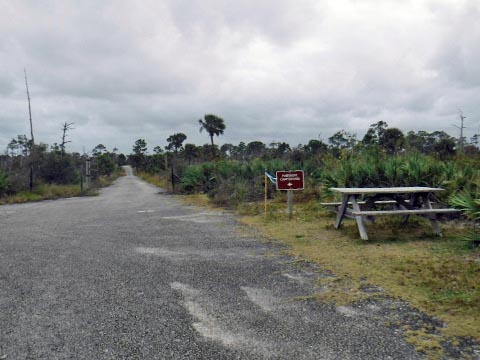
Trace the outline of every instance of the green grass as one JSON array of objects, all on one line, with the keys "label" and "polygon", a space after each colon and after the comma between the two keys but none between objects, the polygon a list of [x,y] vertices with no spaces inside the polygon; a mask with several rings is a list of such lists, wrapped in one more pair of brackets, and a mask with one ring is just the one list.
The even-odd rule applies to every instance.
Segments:
[{"label": "green grass", "polygon": [[35,187],[33,192],[23,191],[11,196],[0,198],[0,204],[10,204],[30,202],[38,201],[81,196],[94,195],[97,193],[95,189],[91,189],[82,192],[79,185],[67,185],[45,184],[40,184]]},{"label": "green grass", "polygon": [[171,184],[166,178],[159,175],[156,175],[145,172],[136,172],[135,175],[139,177],[145,181],[159,187],[166,189],[171,190]]},{"label": "green grass", "polygon": [[85,189],[82,191],[79,184],[64,185],[52,184],[37,184],[32,192],[26,191],[19,192],[13,195],[0,198],[0,205],[22,203],[73,197],[84,196],[93,196],[98,195],[97,189],[109,186],[120,176],[124,175],[123,168],[109,176],[102,176],[98,177],[90,189]]},{"label": "green grass", "polygon": [[433,235],[429,222],[419,218],[405,226],[398,220],[391,219],[380,221],[374,225],[367,225],[369,233],[373,235],[370,241],[360,241],[355,221],[347,220],[342,229],[337,230],[333,228],[334,217],[325,211],[311,212],[312,204],[297,205],[294,219],[289,221],[283,210],[284,204],[272,204],[266,218],[263,214],[244,216],[242,221],[260,230],[266,237],[278,240],[288,245],[288,254],[316,263],[333,272],[337,276],[322,279],[322,285],[329,290],[316,295],[319,301],[346,304],[379,294],[369,294],[361,291],[361,286],[366,283],[375,285],[385,289],[384,294],[405,300],[420,310],[445,322],[448,326],[441,329],[439,334],[423,335],[428,329],[406,332],[407,339],[416,345],[418,350],[434,357],[440,354],[438,344],[462,337],[480,339],[480,249],[472,249],[459,239],[465,230],[460,224],[443,224],[445,238],[439,238]]}]

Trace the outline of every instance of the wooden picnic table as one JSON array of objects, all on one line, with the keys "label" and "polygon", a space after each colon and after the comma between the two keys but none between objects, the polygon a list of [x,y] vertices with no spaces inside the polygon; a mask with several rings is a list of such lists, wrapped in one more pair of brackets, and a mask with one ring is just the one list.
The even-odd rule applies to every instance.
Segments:
[{"label": "wooden picnic table", "polygon": [[[368,240],[368,236],[366,230],[364,222],[364,217],[373,217],[379,215],[404,215],[408,220],[408,216],[413,214],[427,216],[431,223],[435,234],[442,236],[440,226],[437,218],[437,214],[442,213],[453,213],[460,210],[448,208],[433,208],[431,199],[435,193],[445,190],[441,188],[423,187],[385,187],[383,188],[330,188],[333,191],[341,193],[343,197],[338,209],[338,212],[335,224],[335,228],[339,228],[344,217],[355,217],[360,235],[363,240]],[[386,208],[387,204],[391,204],[391,207]],[[383,208],[378,210],[378,205]]]}]

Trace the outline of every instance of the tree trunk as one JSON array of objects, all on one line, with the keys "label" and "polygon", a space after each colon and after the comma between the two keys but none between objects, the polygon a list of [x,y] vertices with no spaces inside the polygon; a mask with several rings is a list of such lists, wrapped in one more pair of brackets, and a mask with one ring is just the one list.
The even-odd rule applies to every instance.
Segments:
[{"label": "tree trunk", "polygon": [[27,76],[26,69],[24,69],[25,79],[26,89],[28,102],[29,118],[31,134],[31,139],[30,160],[30,168],[29,185],[30,191],[33,191],[33,186],[34,178],[33,171],[34,163],[33,165],[34,160],[34,156],[35,146],[33,130],[32,118],[31,107],[30,96],[29,92]]},{"label": "tree trunk", "polygon": [[210,135],[211,141],[211,145],[212,157],[212,161],[215,157],[215,151],[213,139],[213,135]]}]

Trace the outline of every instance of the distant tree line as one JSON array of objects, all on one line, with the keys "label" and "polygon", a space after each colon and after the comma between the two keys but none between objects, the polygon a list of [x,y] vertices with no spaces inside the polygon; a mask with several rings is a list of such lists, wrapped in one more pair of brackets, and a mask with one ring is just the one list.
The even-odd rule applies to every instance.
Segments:
[{"label": "distant tree line", "polygon": [[[205,162],[214,159],[227,159],[239,161],[248,161],[258,158],[265,160],[278,159],[300,162],[327,154],[340,158],[343,154],[368,148],[373,149],[389,154],[416,153],[433,156],[442,160],[451,158],[458,153],[458,140],[442,131],[427,132],[423,131],[410,131],[405,135],[399,128],[389,128],[385,121],[380,121],[370,126],[362,139],[357,139],[357,135],[341,130],[329,137],[327,142],[317,139],[310,139],[307,144],[292,146],[285,142],[274,142],[267,144],[257,140],[246,143],[242,142],[236,145],[228,143],[219,146],[214,144],[213,135],[222,135],[226,127],[222,119],[214,115],[205,115],[204,120],[199,120],[201,130],[205,130],[211,139],[210,143],[199,146],[191,143],[186,143],[187,135],[183,133],[177,133],[170,135],[166,140],[167,144],[163,149],[158,145],[153,148],[154,154],[148,154],[147,144],[144,139],[138,139],[133,146],[132,153],[128,158],[129,163],[136,168],[143,171],[152,172],[164,170],[173,166],[180,167]],[[477,134],[463,148],[465,155],[474,155],[479,153]]]},{"label": "distant tree line", "polygon": [[[476,169],[479,161],[478,136],[473,136],[470,142],[464,140],[461,152],[457,139],[442,131],[409,131],[406,135],[398,128],[390,128],[384,120],[370,125],[362,139],[342,129],[329,137],[326,142],[319,139],[311,139],[307,143],[293,146],[285,142],[274,142],[267,144],[257,140],[246,143],[215,145],[212,137],[222,135],[226,127],[222,118],[206,116],[198,122],[210,137],[210,142],[200,146],[187,142],[188,136],[183,133],[175,133],[166,138],[167,145],[162,148],[157,144],[153,149],[154,154],[149,154],[146,141],[142,138],[136,141],[127,161],[139,171],[158,175],[170,181],[177,192],[205,192],[218,204],[231,206],[247,201],[263,199],[264,183],[263,173],[265,169],[273,173],[277,170],[303,169],[307,176],[307,191],[302,192],[303,196],[323,197],[318,189],[334,186],[442,186],[447,188],[444,197],[463,190],[475,193],[480,174]],[[205,129],[206,120],[214,118],[217,131]],[[273,192],[269,189],[269,196],[274,196]]]},{"label": "distant tree line", "polygon": [[[265,162],[277,160],[286,161],[299,168],[309,167],[313,168],[323,166],[325,157],[336,159],[343,159],[351,154],[358,153],[367,149],[390,155],[412,154],[416,153],[442,160],[449,160],[459,154],[459,141],[442,131],[410,131],[405,134],[398,128],[390,128],[384,120],[370,125],[362,139],[358,139],[357,135],[341,129],[324,141],[320,139],[311,139],[306,144],[292,145],[285,142],[274,142],[267,144],[257,140],[235,144],[228,143],[218,146],[213,137],[223,135],[226,128],[225,121],[217,115],[208,114],[198,121],[200,132],[205,132],[209,138],[209,142],[203,145],[189,144],[187,135],[181,132],[173,133],[165,139],[166,146],[156,144],[150,154],[145,139],[136,139],[130,155],[119,154],[116,148],[110,151],[103,144],[99,144],[91,150],[91,173],[93,178],[104,175],[109,176],[121,165],[130,164],[138,170],[150,173],[168,174],[173,171],[178,182],[182,182],[182,175],[188,167],[213,161],[222,161],[226,160],[247,163],[257,160]],[[60,144],[56,143],[50,146],[42,143],[35,144],[25,135],[19,135],[10,141],[4,154],[0,156],[0,194],[5,195],[28,189],[30,169],[33,169],[35,183],[46,183],[69,184],[79,183],[85,174],[85,162],[88,155],[66,151],[66,135],[74,123],[65,123],[62,127],[62,135]],[[468,141],[462,140],[462,156],[475,156],[479,154],[477,134]]]}]

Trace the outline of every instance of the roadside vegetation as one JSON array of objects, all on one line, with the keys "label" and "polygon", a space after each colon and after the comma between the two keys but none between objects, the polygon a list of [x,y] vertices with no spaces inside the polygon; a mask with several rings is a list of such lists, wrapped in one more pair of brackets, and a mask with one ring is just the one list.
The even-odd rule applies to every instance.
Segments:
[{"label": "roadside vegetation", "polygon": [[12,204],[46,200],[51,200],[61,198],[82,196],[89,195],[94,195],[97,193],[92,189],[82,191],[79,185],[68,185],[46,184],[40,184],[35,187],[33,191],[21,191],[9,196],[0,197],[0,205],[8,204]]},{"label": "roadside vegetation", "polygon": [[[0,204],[10,204],[78,196],[95,195],[97,188],[108,186],[114,179],[123,174],[120,164],[125,163],[125,157],[114,152],[109,152],[101,143],[92,150],[93,156],[81,155],[77,153],[69,153],[65,151],[65,146],[62,147],[56,144],[50,147],[45,144],[32,145],[25,135],[20,135],[15,139],[11,140],[4,155],[0,155]],[[90,168],[89,177],[87,173],[87,160]]]}]

